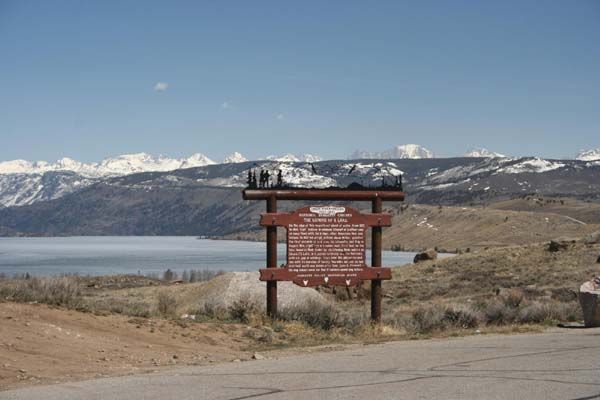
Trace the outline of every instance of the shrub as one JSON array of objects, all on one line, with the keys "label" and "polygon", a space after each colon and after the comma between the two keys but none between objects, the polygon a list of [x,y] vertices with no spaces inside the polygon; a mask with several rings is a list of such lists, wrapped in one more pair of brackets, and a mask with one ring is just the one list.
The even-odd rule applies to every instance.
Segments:
[{"label": "shrub", "polygon": [[551,317],[552,311],[549,305],[537,302],[533,302],[525,307],[519,311],[518,318],[519,322],[524,323],[539,323],[544,322],[552,318]]},{"label": "shrub", "polygon": [[504,302],[497,301],[493,301],[488,303],[483,306],[483,313],[485,317],[486,322],[492,324],[505,324],[514,322],[517,316],[518,310],[512,306],[508,305]]},{"label": "shrub", "polygon": [[174,316],[177,310],[177,302],[176,298],[167,292],[163,291],[158,294],[157,301],[157,311],[161,316],[166,317],[170,317]]},{"label": "shrub", "polygon": [[353,309],[338,313],[340,314],[338,316],[337,326],[342,327],[349,333],[356,333],[360,329],[366,326],[371,324],[370,315],[367,311]]},{"label": "shrub", "polygon": [[440,329],[444,327],[444,311],[441,307],[431,306],[420,306],[411,313],[411,319],[404,321],[406,325],[403,327],[416,333],[427,333],[436,329]]},{"label": "shrub", "polygon": [[13,285],[4,287],[0,290],[0,296],[9,300],[21,302],[35,302],[71,308],[77,308],[81,306],[82,302],[82,295],[78,277],[72,276],[64,276],[62,277],[35,278],[20,280]]},{"label": "shrub", "polygon": [[386,321],[397,327],[403,328],[410,332],[417,333],[428,333],[450,328],[467,329],[477,327],[483,318],[480,313],[466,306],[452,306],[440,304],[432,304],[418,307],[409,313],[397,313],[393,321]]},{"label": "shrub", "polygon": [[106,299],[91,301],[86,301],[80,310],[97,314],[102,314],[113,313],[136,317],[148,318],[151,314],[151,307],[149,304],[142,302],[131,302],[126,300],[106,298]]},{"label": "shrub", "polygon": [[548,303],[532,302],[532,303],[522,308],[519,313],[518,318],[519,322],[524,323],[537,323],[565,321],[574,321],[581,318],[581,313],[579,305],[575,302],[571,303]]},{"label": "shrub", "polygon": [[514,308],[518,308],[524,299],[524,295],[523,291],[519,289],[514,288],[509,290],[502,295],[502,300],[506,306]]},{"label": "shrub", "polygon": [[[324,330],[329,330],[337,326],[343,326],[342,321],[344,320],[336,308],[331,304],[326,304],[313,300],[309,300],[301,304],[298,304],[284,308],[278,314],[278,318],[285,321],[289,321],[291,320],[303,322],[312,327]],[[350,322],[352,318],[347,318],[346,322]]]},{"label": "shrub", "polygon": [[214,302],[209,301],[202,304],[199,310],[192,314],[195,314],[203,317],[206,319],[213,319],[224,320],[229,318],[228,312],[226,308]]},{"label": "shrub", "polygon": [[259,311],[258,307],[256,303],[252,301],[247,297],[241,297],[232,303],[228,308],[228,312],[229,316],[232,320],[237,321],[244,323],[248,323],[250,320],[253,314],[257,314]]},{"label": "shrub", "polygon": [[481,315],[477,312],[469,308],[460,306],[447,307],[444,313],[444,321],[445,321],[452,326],[465,329],[470,328],[474,328],[478,326],[481,319],[482,319]]}]

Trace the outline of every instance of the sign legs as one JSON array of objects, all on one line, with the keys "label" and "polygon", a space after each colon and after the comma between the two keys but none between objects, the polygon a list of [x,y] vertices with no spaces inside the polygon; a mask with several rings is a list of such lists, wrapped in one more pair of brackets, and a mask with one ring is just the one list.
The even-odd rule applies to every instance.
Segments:
[{"label": "sign legs", "polygon": [[[381,312],[382,290],[381,280],[371,280],[371,321],[379,323],[381,320]],[[382,226],[374,226],[372,229],[372,234],[371,253],[372,257],[371,262],[371,267],[381,268],[382,236]],[[372,201],[372,213],[377,214],[382,213],[382,201],[379,196]]]},{"label": "sign legs", "polygon": [[[266,252],[267,264],[267,268],[277,268],[277,226],[267,226],[267,236],[266,240],[267,244]],[[277,316],[277,281],[267,281],[267,314],[273,318]],[[272,196],[267,199],[267,213],[277,213],[277,201],[275,196]]]}]

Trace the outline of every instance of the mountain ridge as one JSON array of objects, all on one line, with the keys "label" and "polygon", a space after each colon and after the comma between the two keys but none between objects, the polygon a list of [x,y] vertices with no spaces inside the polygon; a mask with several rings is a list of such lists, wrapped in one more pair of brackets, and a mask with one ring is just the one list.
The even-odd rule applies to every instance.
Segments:
[{"label": "mountain ridge", "polygon": [[[147,153],[141,152],[106,158],[99,162],[84,163],[68,157],[64,157],[52,163],[45,161],[31,161],[18,159],[0,162],[0,175],[17,174],[42,174],[47,172],[70,171],[87,178],[99,178],[124,175],[142,172],[165,171],[219,164],[202,153],[195,153],[188,157],[174,158],[162,155],[156,156]],[[433,152],[418,144],[405,144],[396,146],[387,150],[376,152],[364,150],[356,150],[347,158],[351,160],[368,159],[414,159],[437,158]],[[284,162],[307,162],[311,163],[325,161],[321,156],[312,154],[304,154],[298,155],[291,153],[280,155],[271,155],[257,159],[257,161],[266,160]],[[483,148],[473,148],[461,156],[463,157],[490,158],[505,158],[509,156]],[[582,161],[600,161],[600,148],[598,149],[581,150],[574,159]],[[251,161],[240,152],[236,151],[224,158],[221,164],[238,163]]]},{"label": "mountain ridge", "polygon": [[88,178],[92,178],[123,175],[140,172],[157,171],[165,171],[216,164],[204,154],[198,153],[193,154],[189,157],[176,159],[160,155],[156,157],[143,152],[139,153],[127,154],[106,158],[98,163],[85,163],[66,157],[60,159],[53,163],[42,161],[33,162],[20,159],[16,160],[0,162],[0,174],[40,174],[56,171],[71,171]]},{"label": "mountain ridge", "polygon": [[[374,188],[381,187],[384,182],[392,183],[399,174],[403,175],[404,190],[407,194],[407,202],[434,205],[461,205],[481,204],[523,196],[560,196],[592,201],[600,201],[600,163],[572,160],[546,160],[534,158],[511,159],[493,158],[463,158],[440,159],[406,159],[371,161],[359,160],[345,160],[295,163],[271,161],[218,164],[164,172],[145,172],[103,179],[95,179],[53,199],[46,197],[28,204],[0,208],[0,235],[223,235],[256,228],[256,219],[265,206],[260,202],[242,201],[241,190],[246,184],[248,170],[262,168],[273,171],[281,169],[285,183],[298,187],[345,187],[353,182]],[[282,205],[282,211],[299,204],[290,202]],[[54,180],[60,180],[65,173],[52,172]],[[52,181],[48,179],[43,185],[50,191]],[[78,175],[70,172],[70,179],[82,179]]]}]

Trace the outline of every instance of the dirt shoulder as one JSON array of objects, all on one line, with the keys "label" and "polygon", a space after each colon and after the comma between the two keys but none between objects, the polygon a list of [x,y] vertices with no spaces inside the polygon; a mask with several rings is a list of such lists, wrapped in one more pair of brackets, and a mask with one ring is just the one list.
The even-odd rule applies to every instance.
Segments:
[{"label": "dirt shoulder", "polygon": [[176,364],[199,365],[249,358],[253,355],[246,350],[251,340],[243,335],[243,326],[234,324],[185,324],[163,319],[144,319],[116,315],[100,316],[36,304],[10,303],[0,303],[0,389],[26,385],[67,381],[106,376],[137,374]]}]

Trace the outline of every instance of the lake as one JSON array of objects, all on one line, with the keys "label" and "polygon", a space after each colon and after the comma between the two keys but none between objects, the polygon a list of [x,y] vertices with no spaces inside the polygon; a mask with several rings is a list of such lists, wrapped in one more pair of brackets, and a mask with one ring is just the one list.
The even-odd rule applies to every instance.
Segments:
[{"label": "lake", "polygon": [[[32,238],[0,238],[0,272],[8,275],[28,273],[37,276],[65,274],[98,275],[121,274],[161,274],[168,268],[180,273],[186,269],[200,269],[230,271],[250,271],[265,267],[265,243],[257,242],[213,240],[200,240],[195,237],[167,237],[163,236],[145,237],[54,237]],[[383,266],[396,266],[411,262],[415,253],[383,251]],[[278,251],[280,264],[285,262],[285,244],[279,244]],[[366,260],[370,260],[369,251]]]}]

